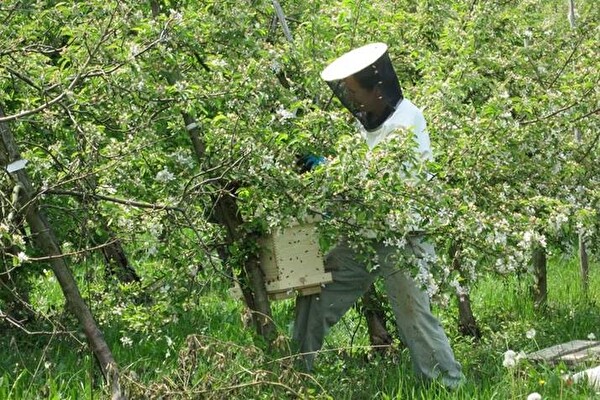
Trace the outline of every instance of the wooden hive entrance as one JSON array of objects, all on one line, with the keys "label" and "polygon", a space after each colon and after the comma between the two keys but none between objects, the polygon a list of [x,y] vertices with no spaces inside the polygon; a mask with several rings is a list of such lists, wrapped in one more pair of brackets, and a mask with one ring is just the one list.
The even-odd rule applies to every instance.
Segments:
[{"label": "wooden hive entrance", "polygon": [[260,240],[260,263],[265,276],[266,288],[270,298],[276,300],[295,296],[298,291],[302,296],[321,292],[321,285],[332,281],[331,273],[325,272],[323,259],[318,242],[317,221],[311,221],[306,223],[300,224],[277,230]]}]

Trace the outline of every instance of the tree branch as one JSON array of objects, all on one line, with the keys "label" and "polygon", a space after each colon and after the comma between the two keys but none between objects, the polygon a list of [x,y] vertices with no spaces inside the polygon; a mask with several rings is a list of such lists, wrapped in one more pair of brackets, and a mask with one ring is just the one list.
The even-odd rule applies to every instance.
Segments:
[{"label": "tree branch", "polygon": [[89,193],[85,193],[73,191],[65,190],[55,190],[51,189],[45,191],[40,194],[46,193],[56,195],[65,195],[82,198],[91,198],[125,205],[134,207],[141,208],[156,210],[166,210],[170,211],[185,212],[182,208],[178,207],[156,204],[142,202],[130,200],[121,199],[97,194]]}]

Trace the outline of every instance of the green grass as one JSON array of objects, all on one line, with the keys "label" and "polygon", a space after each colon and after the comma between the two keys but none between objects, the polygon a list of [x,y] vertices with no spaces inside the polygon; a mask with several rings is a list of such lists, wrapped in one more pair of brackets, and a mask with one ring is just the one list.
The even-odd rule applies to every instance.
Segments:
[{"label": "green grass", "polygon": [[[480,341],[458,335],[456,308],[435,309],[445,327],[457,357],[469,381],[459,391],[449,392],[436,383],[427,384],[416,380],[411,370],[410,357],[402,346],[384,358],[370,352],[363,318],[353,309],[332,331],[312,375],[307,375],[295,368],[289,349],[289,325],[293,317],[293,300],[273,302],[274,317],[281,336],[277,348],[268,350],[242,322],[243,305],[231,299],[216,285],[209,291],[191,296],[185,305],[176,307],[167,305],[149,309],[139,305],[132,306],[113,318],[102,318],[106,338],[119,362],[132,398],[295,398],[290,393],[303,398],[332,399],[525,399],[530,392],[538,392],[546,399],[592,399],[600,396],[584,384],[566,385],[561,376],[570,370],[564,365],[550,366],[523,361],[511,371],[502,366],[503,353],[508,349],[527,352],[574,339],[586,339],[591,332],[600,338],[600,272],[597,264],[593,265],[588,299],[582,294],[576,261],[554,258],[550,261],[548,306],[543,310],[536,310],[529,297],[530,278],[525,277],[491,277],[482,279],[472,291],[473,310],[484,335]],[[0,399],[97,399],[106,397],[102,382],[89,351],[66,336],[27,335],[17,330],[8,330],[0,339]],[[526,331],[536,329],[535,339],[527,339]],[[131,339],[132,343],[122,342],[123,336]]]}]

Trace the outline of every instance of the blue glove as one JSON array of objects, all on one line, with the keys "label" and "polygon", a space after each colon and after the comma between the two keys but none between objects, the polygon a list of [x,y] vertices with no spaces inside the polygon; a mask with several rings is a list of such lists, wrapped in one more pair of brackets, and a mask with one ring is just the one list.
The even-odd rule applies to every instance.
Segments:
[{"label": "blue glove", "polygon": [[326,158],[322,156],[318,156],[312,154],[297,156],[296,166],[301,174],[305,172],[309,171],[321,164],[325,163]]}]

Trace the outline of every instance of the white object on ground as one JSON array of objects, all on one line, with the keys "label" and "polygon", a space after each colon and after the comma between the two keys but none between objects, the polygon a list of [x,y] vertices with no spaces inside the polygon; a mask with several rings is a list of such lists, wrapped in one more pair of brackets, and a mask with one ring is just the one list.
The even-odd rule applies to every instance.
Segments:
[{"label": "white object on ground", "polygon": [[564,377],[571,382],[576,383],[582,380],[587,379],[588,384],[592,387],[596,389],[600,390],[600,364],[599,366],[585,370],[570,376]]}]

